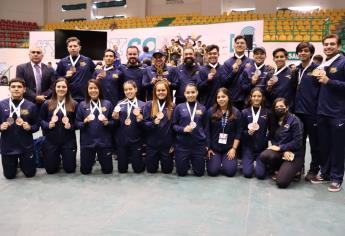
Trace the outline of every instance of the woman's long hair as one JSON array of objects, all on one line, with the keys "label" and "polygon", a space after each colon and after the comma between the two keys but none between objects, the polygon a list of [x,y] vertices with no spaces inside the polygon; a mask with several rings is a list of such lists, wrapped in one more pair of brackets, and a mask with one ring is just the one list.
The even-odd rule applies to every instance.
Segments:
[{"label": "woman's long hair", "polygon": [[169,86],[167,82],[163,80],[156,82],[153,89],[153,98],[152,103],[151,116],[152,118],[156,117],[159,111],[159,109],[158,104],[159,100],[156,93],[157,89],[157,86],[162,83],[167,91],[167,95],[165,99],[165,106],[167,109],[167,113],[169,121],[171,119],[174,105],[172,99]]},{"label": "woman's long hair", "polygon": [[[237,119],[236,115],[234,111],[232,103],[230,98],[229,91],[229,90],[223,87],[221,88],[219,88],[216,93],[216,97],[217,97],[220,92],[224,93],[228,98],[227,110],[229,115],[228,116],[228,120],[233,120]],[[222,118],[223,114],[221,108],[218,103],[216,98],[216,102],[211,109],[212,112],[211,119],[215,121],[215,120],[219,120]]]},{"label": "woman's long hair", "polygon": [[65,107],[67,112],[73,112],[75,111],[76,103],[73,99],[70,93],[70,86],[68,82],[65,78],[61,77],[56,80],[54,84],[54,87],[51,99],[48,100],[48,110],[50,111],[54,111],[56,108],[58,104],[58,100],[56,91],[56,87],[57,83],[62,82],[64,82],[65,83],[67,87],[67,91],[65,97]]}]

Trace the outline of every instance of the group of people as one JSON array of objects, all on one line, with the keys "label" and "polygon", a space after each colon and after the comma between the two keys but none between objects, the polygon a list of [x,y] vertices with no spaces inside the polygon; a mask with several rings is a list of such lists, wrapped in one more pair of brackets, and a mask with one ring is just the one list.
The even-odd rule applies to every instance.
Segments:
[{"label": "group of people", "polygon": [[263,179],[270,175],[280,188],[285,188],[303,175],[307,136],[311,151],[311,164],[305,179],[313,183],[329,183],[328,190],[334,192],[340,191],[344,173],[345,107],[345,58],[340,52],[341,40],[336,34],[329,34],[322,40],[326,59],[320,66],[311,61],[316,50],[310,42],[302,42],[297,45],[296,52],[301,62],[294,71],[287,66],[287,50],[278,47],[273,53],[274,66],[265,64],[266,48],[258,47],[253,50],[253,59],[244,55],[248,45],[244,36],[238,35],[234,41],[235,52],[222,66],[219,62],[219,46],[209,44],[204,51],[208,62],[203,66],[196,64],[194,48],[183,49],[183,62],[176,67],[166,66],[167,54],[159,49],[152,54],[152,66],[143,68],[138,59],[139,49],[133,45],[127,48],[127,64],[115,65],[115,52],[108,48],[104,54],[104,65],[96,67],[91,59],[80,54],[81,46],[79,39],[75,37],[67,39],[68,56],[60,60],[55,71],[42,63],[43,54],[41,48],[31,48],[29,54],[31,62],[17,66],[17,77],[9,81],[10,98],[0,101],[1,156],[4,176],[9,179],[15,178],[18,165],[27,177],[33,177],[37,171],[32,157],[34,148],[32,134],[41,128],[45,139],[43,144],[44,166],[48,174],[55,174],[62,167],[66,173],[74,173],[76,169],[76,157],[77,151],[76,130],[80,130],[80,173],[90,175],[95,162],[99,161],[103,174],[113,173],[113,153],[117,154],[117,168],[119,173],[126,173],[130,163],[135,173],[147,172],[155,173],[160,169],[164,174],[172,173],[175,165],[177,176],[185,176],[191,173],[197,176],[207,175],[214,176],[222,174],[231,177],[236,175],[240,159],[243,177]]}]

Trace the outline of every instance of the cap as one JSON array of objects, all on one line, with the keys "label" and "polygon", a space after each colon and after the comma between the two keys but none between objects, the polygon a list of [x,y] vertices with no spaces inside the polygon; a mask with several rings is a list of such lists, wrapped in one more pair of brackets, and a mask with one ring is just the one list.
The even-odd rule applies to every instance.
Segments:
[{"label": "cap", "polygon": [[254,54],[259,51],[261,51],[266,54],[266,51],[264,47],[256,47],[253,51]]},{"label": "cap", "polygon": [[157,55],[165,56],[165,53],[161,50],[157,50],[159,49],[155,50],[155,51],[152,55],[152,57],[155,57]]}]

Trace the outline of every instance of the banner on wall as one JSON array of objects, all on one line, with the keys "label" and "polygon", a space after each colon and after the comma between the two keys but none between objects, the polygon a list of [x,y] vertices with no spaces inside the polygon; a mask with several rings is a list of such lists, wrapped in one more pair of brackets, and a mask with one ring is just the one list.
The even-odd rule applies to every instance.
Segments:
[{"label": "banner on wall", "polygon": [[[215,24],[203,25],[175,26],[165,27],[146,28],[124,29],[117,29],[113,31],[107,31],[108,48],[112,48],[113,45],[118,45],[119,51],[122,61],[126,61],[125,53],[128,46],[135,45],[142,49],[143,46],[148,46],[151,51],[162,48],[164,44],[170,46],[170,40],[174,38],[180,37],[184,39],[190,38],[200,40],[204,44],[217,44],[220,48],[220,61],[225,61],[233,52],[233,41],[236,35],[253,35],[253,47],[263,45],[263,21],[248,21],[244,22],[239,22]],[[37,46],[42,48],[46,59],[54,61],[54,32],[40,32],[30,32],[30,47]]]}]

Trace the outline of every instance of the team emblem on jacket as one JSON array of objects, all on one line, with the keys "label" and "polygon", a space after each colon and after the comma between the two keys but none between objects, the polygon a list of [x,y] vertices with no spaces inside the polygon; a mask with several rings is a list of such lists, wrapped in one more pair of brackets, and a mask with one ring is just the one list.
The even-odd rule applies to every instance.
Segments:
[{"label": "team emblem on jacket", "polygon": [[80,66],[82,67],[86,66],[86,63],[84,61],[80,61]]},{"label": "team emblem on jacket", "polygon": [[28,115],[29,113],[30,112],[26,109],[21,109],[20,113],[22,114],[20,115]]},{"label": "team emblem on jacket", "polygon": [[111,76],[115,79],[117,79],[119,77],[117,73],[115,73]]},{"label": "team emblem on jacket", "polygon": [[287,129],[289,129],[290,125],[289,127],[289,124],[286,124],[283,126]]},{"label": "team emblem on jacket", "polygon": [[204,113],[202,111],[197,109],[196,112],[197,115],[202,115]]},{"label": "team emblem on jacket", "polygon": [[332,73],[336,73],[337,72],[337,68],[335,67],[331,67],[329,72]]}]

